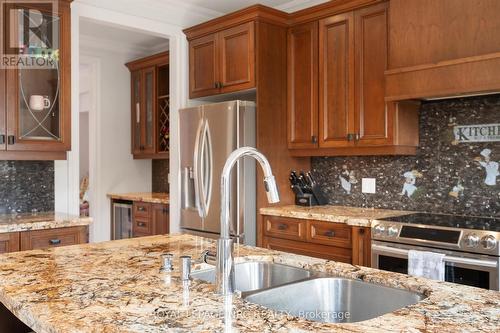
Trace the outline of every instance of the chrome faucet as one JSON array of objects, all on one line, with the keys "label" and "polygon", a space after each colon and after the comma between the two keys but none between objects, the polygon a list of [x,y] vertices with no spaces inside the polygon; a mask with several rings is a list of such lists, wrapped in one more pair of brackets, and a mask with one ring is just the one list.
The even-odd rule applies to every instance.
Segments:
[{"label": "chrome faucet", "polygon": [[220,237],[217,243],[216,282],[216,293],[226,296],[234,293],[234,276],[233,253],[233,241],[230,237],[230,200],[231,196],[230,189],[230,175],[233,167],[239,159],[247,156],[256,159],[262,167],[264,175],[264,185],[267,197],[269,203],[275,203],[279,202],[279,194],[275,179],[272,173],[271,167],[265,156],[256,149],[251,147],[242,147],[232,152],[229,156],[222,171],[221,182],[221,230]]}]

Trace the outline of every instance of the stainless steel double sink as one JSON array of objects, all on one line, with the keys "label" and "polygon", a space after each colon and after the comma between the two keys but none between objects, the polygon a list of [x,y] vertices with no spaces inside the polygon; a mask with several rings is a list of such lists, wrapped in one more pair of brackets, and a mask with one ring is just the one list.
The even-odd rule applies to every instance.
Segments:
[{"label": "stainless steel double sink", "polygon": [[[242,292],[242,296],[245,300],[291,316],[301,317],[309,320],[322,322],[341,323],[357,322],[374,318],[417,303],[425,298],[423,295],[405,290],[392,288],[384,286],[346,278],[333,277],[323,274],[316,273],[300,268],[269,262],[243,262],[235,264],[235,279],[236,289]],[[191,277],[213,283],[215,279],[215,268],[193,272]]]}]

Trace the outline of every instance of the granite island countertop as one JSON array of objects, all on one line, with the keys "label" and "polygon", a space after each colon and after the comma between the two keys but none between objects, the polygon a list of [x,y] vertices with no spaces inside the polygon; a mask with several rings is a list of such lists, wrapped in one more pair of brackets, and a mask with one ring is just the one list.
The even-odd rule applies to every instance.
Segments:
[{"label": "granite island countertop", "polygon": [[288,205],[286,206],[277,206],[261,208],[259,212],[263,215],[283,217],[302,219],[308,219],[327,222],[343,223],[354,226],[366,227],[370,227],[373,221],[378,219],[397,216],[406,215],[415,212],[394,210],[340,206],[335,206],[331,205],[321,206],[306,207],[294,205]]},{"label": "granite island countertop", "polygon": [[41,212],[39,213],[33,213],[11,214],[0,215],[0,233],[21,232],[33,230],[39,230],[59,228],[81,226],[89,226],[92,222],[92,218],[88,217],[81,217],[69,214],[52,212]]},{"label": "granite island countertop", "polygon": [[107,196],[112,199],[117,200],[124,200],[138,202],[142,202],[158,204],[164,204],[168,205],[170,203],[169,198],[169,193],[141,192],[135,193],[108,193]]},{"label": "granite island countertop", "polygon": [[235,248],[236,261],[255,260],[272,261],[340,276],[406,289],[424,294],[428,297],[419,303],[367,321],[345,324],[321,323],[284,315],[245,301],[236,295],[226,299],[214,294],[214,286],[196,279],[188,285],[181,283],[177,269],[172,273],[159,273],[161,253],[171,252],[177,257],[182,254],[197,257],[204,250],[215,246],[214,241],[188,235],[172,235],[148,237],[0,255],[0,302],[35,331],[40,333],[71,332],[217,332],[399,332],[494,332],[500,327],[500,293],[466,286],[411,277],[405,275],[253,247],[239,246]]}]

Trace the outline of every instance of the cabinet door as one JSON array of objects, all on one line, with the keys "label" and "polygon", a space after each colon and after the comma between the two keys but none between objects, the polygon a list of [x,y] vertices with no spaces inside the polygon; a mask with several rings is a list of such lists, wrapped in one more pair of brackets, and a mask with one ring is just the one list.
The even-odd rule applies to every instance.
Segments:
[{"label": "cabinet door", "polygon": [[354,26],[353,13],[351,12],[324,19],[319,21],[319,91],[320,95],[319,118],[319,146],[327,148],[354,146],[354,112]]},{"label": "cabinet door", "polygon": [[387,26],[387,19],[388,3],[382,3],[375,6],[367,7],[355,12],[355,50],[356,76],[355,81],[356,137],[360,146],[381,145],[391,144],[392,134],[392,120],[393,112],[389,113],[385,101],[385,71],[387,67],[387,41],[388,37]]},{"label": "cabinet door", "polygon": [[135,156],[141,153],[141,145],[142,147],[141,138],[141,124],[142,96],[142,78],[141,71],[136,71],[131,74],[132,80],[131,84],[132,92],[131,90],[132,106],[131,105],[132,115],[132,152]]},{"label": "cabinet door", "polygon": [[[65,151],[70,150],[71,105],[70,50],[70,21],[69,4],[59,2],[59,13],[54,13],[44,7],[33,4],[28,8],[21,4],[8,7],[11,15],[6,15],[8,30],[7,53],[21,55],[25,61],[19,62],[16,68],[8,69],[6,73],[7,77],[6,93],[8,142],[7,149],[13,151]],[[35,30],[32,26],[33,22],[38,22],[40,29]]]},{"label": "cabinet door", "polygon": [[220,76],[221,92],[226,93],[255,87],[255,45],[254,22],[250,22],[219,32],[220,64]]},{"label": "cabinet door", "polygon": [[288,148],[295,148],[304,149],[317,147],[318,129],[318,22],[312,22],[288,29],[288,119]]},{"label": "cabinet door", "polygon": [[143,86],[142,101],[143,103],[141,115],[141,143],[142,141],[141,153],[146,154],[155,154],[156,130],[156,114],[155,110],[157,105],[156,100],[155,88],[156,84],[156,67],[150,67],[142,71],[142,78]]},{"label": "cabinet door", "polygon": [[218,86],[219,76],[219,65],[217,51],[217,34],[213,34],[190,41],[189,44],[189,59],[190,97],[193,98],[217,94],[220,91]]},{"label": "cabinet door", "polygon": [[167,234],[169,233],[169,206],[160,204],[152,204],[152,219],[155,231],[154,232],[156,235]]},{"label": "cabinet door", "polygon": [[20,250],[20,237],[19,233],[3,233],[5,234],[0,234],[0,253],[3,253],[16,252]]}]

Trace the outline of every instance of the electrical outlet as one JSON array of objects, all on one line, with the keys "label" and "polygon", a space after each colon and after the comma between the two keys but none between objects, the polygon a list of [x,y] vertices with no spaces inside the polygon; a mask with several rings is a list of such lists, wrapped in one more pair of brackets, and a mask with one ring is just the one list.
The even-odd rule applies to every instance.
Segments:
[{"label": "electrical outlet", "polygon": [[364,193],[375,194],[376,192],[376,179],[374,178],[363,178],[362,181],[362,192]]}]

